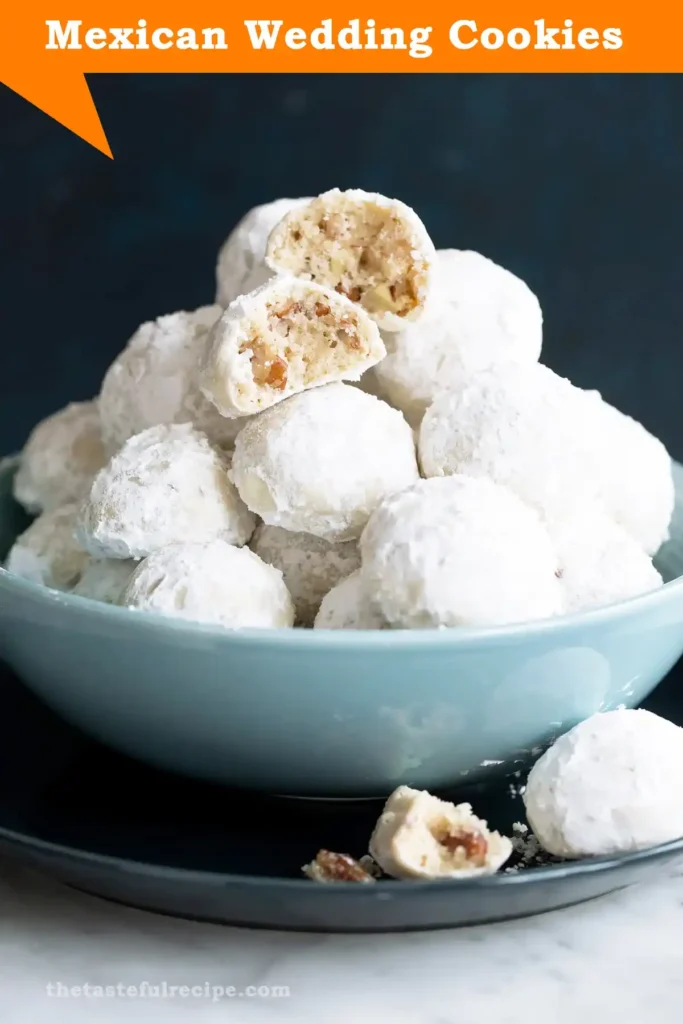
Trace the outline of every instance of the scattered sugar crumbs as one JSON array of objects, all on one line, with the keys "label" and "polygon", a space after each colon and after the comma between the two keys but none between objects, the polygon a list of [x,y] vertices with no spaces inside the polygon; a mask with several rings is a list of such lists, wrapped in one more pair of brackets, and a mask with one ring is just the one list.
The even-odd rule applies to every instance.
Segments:
[{"label": "scattered sugar crumbs", "polygon": [[511,838],[513,849],[509,865],[503,869],[504,873],[514,873],[526,869],[546,866],[563,862],[562,859],[547,853],[541,846],[538,840],[525,824],[516,821],[512,827],[512,834]]}]

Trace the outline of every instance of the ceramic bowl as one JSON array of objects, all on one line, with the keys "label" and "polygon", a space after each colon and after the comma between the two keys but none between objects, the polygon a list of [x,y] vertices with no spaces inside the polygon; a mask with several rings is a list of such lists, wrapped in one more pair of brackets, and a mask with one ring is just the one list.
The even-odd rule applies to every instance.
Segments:
[{"label": "ceramic bowl", "polygon": [[[399,782],[434,791],[518,771],[549,741],[596,711],[640,704],[683,653],[683,551],[683,469],[676,467],[678,502],[670,540],[656,560],[668,584],[656,592],[590,612],[511,627],[470,630],[345,632],[300,630],[231,632],[111,606],[43,588],[0,570],[0,655],[36,694],[64,718],[103,743],[156,766],[193,777],[284,795],[320,797],[385,797]],[[27,522],[10,495],[15,462],[6,459],[0,470],[0,559]]]}]

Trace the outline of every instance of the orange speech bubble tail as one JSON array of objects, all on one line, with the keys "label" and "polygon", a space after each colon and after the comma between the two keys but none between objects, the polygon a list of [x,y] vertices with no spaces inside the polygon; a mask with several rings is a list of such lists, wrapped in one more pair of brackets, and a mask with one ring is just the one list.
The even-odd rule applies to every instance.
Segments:
[{"label": "orange speech bubble tail", "polygon": [[0,78],[7,86],[113,160],[113,155],[109,145],[87,82],[83,74],[67,68],[58,75],[44,76],[25,74],[15,66],[10,72],[3,70]]}]

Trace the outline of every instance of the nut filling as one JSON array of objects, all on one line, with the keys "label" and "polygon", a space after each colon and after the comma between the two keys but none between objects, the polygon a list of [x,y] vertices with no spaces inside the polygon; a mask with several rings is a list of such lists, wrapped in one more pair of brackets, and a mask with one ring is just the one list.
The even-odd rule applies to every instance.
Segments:
[{"label": "nut filling", "polygon": [[357,381],[366,370],[384,358],[386,351],[378,326],[367,312],[344,296],[311,281],[303,281],[288,275],[280,276],[234,301],[215,325],[205,351],[199,377],[201,390],[222,416],[231,418],[253,415],[307,389],[347,379]]},{"label": "nut filling", "polygon": [[307,386],[328,375],[337,373],[358,356],[362,358],[369,356],[369,346],[362,336],[358,316],[351,310],[340,315],[314,295],[302,300],[267,304],[265,322],[252,330],[250,338],[239,346],[240,355],[249,351],[254,384],[282,392],[290,385]]},{"label": "nut filling", "polygon": [[486,858],[488,850],[488,842],[482,833],[455,828],[447,822],[442,822],[437,829],[430,830],[437,843],[446,850],[455,865],[482,867],[486,864]]},{"label": "nut filling", "polygon": [[325,883],[345,882],[370,883],[376,881],[376,876],[363,865],[348,854],[343,854],[321,849],[313,861],[302,868],[303,873],[312,880]]},{"label": "nut filling", "polygon": [[302,210],[295,211],[274,231],[269,244],[269,256],[274,266],[331,288],[360,304],[372,315],[391,313],[401,318],[408,318],[421,304],[421,297],[427,285],[427,263],[415,249],[400,213],[369,202],[362,203],[342,198],[333,203],[317,199]]}]

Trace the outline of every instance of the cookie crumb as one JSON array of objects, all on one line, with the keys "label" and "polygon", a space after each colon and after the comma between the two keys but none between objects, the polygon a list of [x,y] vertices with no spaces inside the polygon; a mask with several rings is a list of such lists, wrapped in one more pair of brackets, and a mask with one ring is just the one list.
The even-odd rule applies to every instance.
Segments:
[{"label": "cookie crumb", "polygon": [[510,866],[504,868],[504,873],[515,873],[519,870],[546,866],[562,862],[562,858],[556,857],[546,852],[541,846],[536,836],[532,833],[527,825],[521,822],[515,822],[512,827],[512,835],[511,840],[513,849]]},{"label": "cookie crumb", "polygon": [[349,855],[321,849],[317,854],[314,860],[302,868],[303,873],[311,880],[322,883],[353,882],[366,884],[374,882],[375,878],[369,869],[370,865],[366,862],[372,858],[363,858],[364,864]]}]

